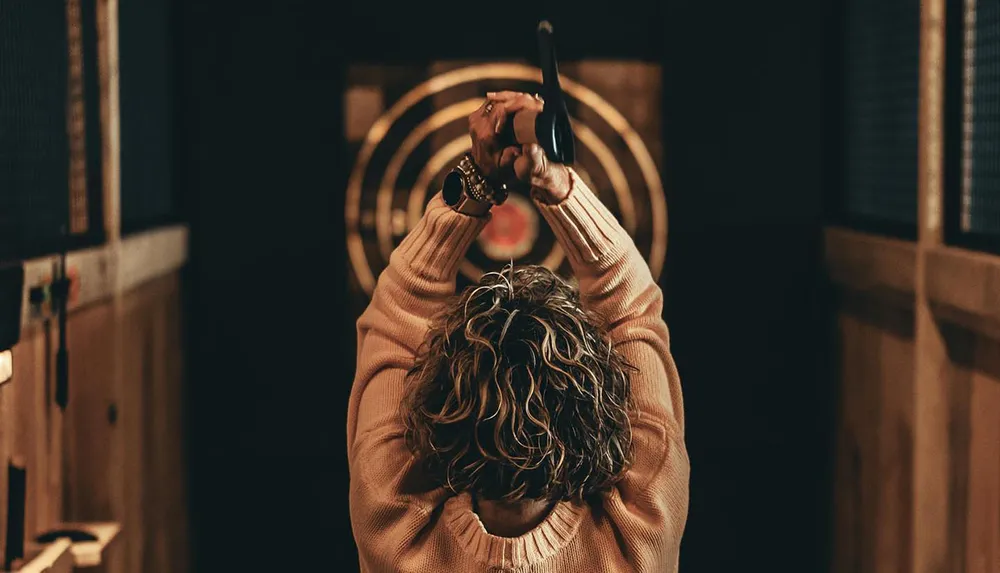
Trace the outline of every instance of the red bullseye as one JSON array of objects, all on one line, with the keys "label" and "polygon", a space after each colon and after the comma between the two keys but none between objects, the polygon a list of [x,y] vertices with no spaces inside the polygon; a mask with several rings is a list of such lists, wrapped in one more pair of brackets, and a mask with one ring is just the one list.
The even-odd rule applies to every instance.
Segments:
[{"label": "red bullseye", "polygon": [[534,211],[532,205],[523,197],[511,195],[504,204],[493,208],[491,220],[479,236],[479,244],[484,253],[493,260],[502,261],[520,258],[530,252],[538,234],[538,216]]},{"label": "red bullseye", "polygon": [[491,222],[484,229],[485,240],[507,248],[523,241],[527,228],[527,217],[512,204],[505,204],[494,208]]}]

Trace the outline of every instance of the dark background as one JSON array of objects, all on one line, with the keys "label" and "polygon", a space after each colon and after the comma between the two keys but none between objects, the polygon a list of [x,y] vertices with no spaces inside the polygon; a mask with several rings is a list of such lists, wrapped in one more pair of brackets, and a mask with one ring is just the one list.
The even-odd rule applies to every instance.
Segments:
[{"label": "dark background", "polygon": [[823,571],[829,560],[833,391],[825,366],[826,294],[820,286],[821,211],[824,183],[825,43],[825,7],[817,2],[665,2],[431,3],[183,0],[175,3],[173,68],[175,91],[174,184],[190,221],[192,260],[187,270],[190,463],[195,570],[292,570],[298,566],[351,571],[356,565],[348,516],[345,416],[353,369],[353,312],[340,304],[346,294],[342,192],[349,166],[342,126],[344,75],[347,61],[418,62],[445,58],[522,57],[534,53],[533,29],[541,15],[556,25],[561,59],[636,57],[663,63],[665,159],[670,231],[665,277],[666,315],[685,393],[692,474],[690,516],[682,547],[681,570]]}]

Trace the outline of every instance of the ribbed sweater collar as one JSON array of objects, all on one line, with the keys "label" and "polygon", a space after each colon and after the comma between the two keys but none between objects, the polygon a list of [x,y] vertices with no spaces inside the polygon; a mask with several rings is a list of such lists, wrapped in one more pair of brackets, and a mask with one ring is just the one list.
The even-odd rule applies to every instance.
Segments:
[{"label": "ribbed sweater collar", "polygon": [[568,544],[575,536],[586,510],[585,506],[578,503],[558,502],[542,523],[522,536],[512,538],[500,537],[488,533],[474,509],[470,493],[463,493],[448,500],[443,511],[442,520],[453,533],[464,550],[482,564],[507,570],[516,570],[542,561],[553,555]]}]

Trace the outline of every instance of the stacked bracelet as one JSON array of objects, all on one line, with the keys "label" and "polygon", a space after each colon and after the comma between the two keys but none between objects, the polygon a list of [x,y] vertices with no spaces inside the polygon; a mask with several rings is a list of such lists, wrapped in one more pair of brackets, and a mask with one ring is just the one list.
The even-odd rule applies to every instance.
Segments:
[{"label": "stacked bracelet", "polygon": [[481,172],[470,154],[465,154],[460,161],[456,168],[463,174],[467,182],[467,192],[472,199],[481,202],[496,205],[502,204],[507,199],[507,190],[506,185],[502,185],[497,189],[487,181]]}]

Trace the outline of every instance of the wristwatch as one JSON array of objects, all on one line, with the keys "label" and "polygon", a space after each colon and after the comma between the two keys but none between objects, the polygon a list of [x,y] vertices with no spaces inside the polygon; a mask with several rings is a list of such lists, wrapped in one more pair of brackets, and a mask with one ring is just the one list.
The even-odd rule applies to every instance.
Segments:
[{"label": "wristwatch", "polygon": [[482,175],[469,154],[465,154],[454,169],[446,176],[442,191],[442,196],[445,202],[455,211],[472,216],[481,216],[487,213],[495,205],[501,205],[507,198],[507,189],[505,185],[500,185],[498,190],[486,180]]}]

